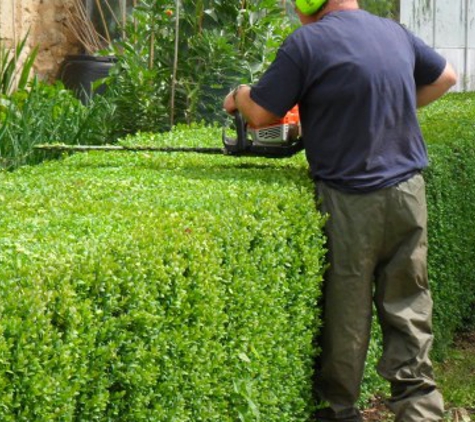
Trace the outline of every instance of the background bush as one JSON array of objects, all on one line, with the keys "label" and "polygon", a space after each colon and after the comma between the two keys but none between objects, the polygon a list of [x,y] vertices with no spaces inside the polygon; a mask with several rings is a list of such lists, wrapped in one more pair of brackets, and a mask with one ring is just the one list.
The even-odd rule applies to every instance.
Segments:
[{"label": "background bush", "polygon": [[115,107],[107,98],[98,96],[86,107],[68,90],[61,83],[49,84],[41,81],[35,76],[29,80],[30,73],[37,53],[36,48],[21,62],[16,59],[23,53],[27,37],[16,45],[14,54],[0,43],[0,169],[12,170],[26,164],[35,164],[43,160],[47,155],[34,150],[36,145],[50,143],[79,144],[102,144],[111,140],[116,131],[112,117]]},{"label": "background bush", "polygon": [[113,113],[114,106],[104,97],[96,97],[87,108],[68,90],[60,83],[52,85],[33,79],[25,89],[19,89],[7,96],[0,97],[0,168],[12,170],[26,164],[35,164],[40,162],[46,157],[52,157],[34,149],[39,144],[55,143],[70,144],[104,144],[112,139],[114,132],[110,118]]},{"label": "background bush", "polygon": [[222,103],[224,95],[235,85],[241,82],[252,82],[275,54],[277,48],[292,27],[284,7],[285,1],[265,0],[253,0],[229,2],[220,2],[209,0],[188,0],[180,2],[181,8],[177,10],[175,1],[165,0],[141,0],[135,10],[126,29],[127,39],[114,45],[114,54],[118,57],[119,62],[110,80],[110,85],[116,94],[116,100],[118,105],[117,118],[121,123],[122,133],[134,133],[138,131],[162,131],[169,128],[175,123],[189,123],[193,121],[223,122]]}]

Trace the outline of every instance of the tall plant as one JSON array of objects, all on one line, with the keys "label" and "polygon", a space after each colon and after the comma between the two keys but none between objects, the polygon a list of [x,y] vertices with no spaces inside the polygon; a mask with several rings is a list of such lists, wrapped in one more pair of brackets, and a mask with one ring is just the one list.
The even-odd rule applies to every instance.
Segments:
[{"label": "tall plant", "polygon": [[37,48],[21,60],[27,40],[27,35],[14,47],[13,52],[0,44],[0,169],[14,169],[24,164],[31,164],[43,158],[34,148],[37,144],[54,142],[69,143],[101,143],[109,141],[114,132],[113,121],[114,105],[105,97],[99,97],[87,107],[83,106],[75,96],[60,84],[50,85],[35,78],[29,78],[36,56]]},{"label": "tall plant", "polygon": [[183,54],[189,55],[192,59],[180,61],[180,79],[187,101],[187,118],[203,117],[214,121],[219,113],[224,94],[235,84],[242,81],[248,82],[256,79],[274,56],[277,48],[292,28],[286,14],[280,3],[273,0],[248,1],[243,0],[229,4],[222,2],[197,0],[188,5],[188,13],[185,13],[185,35],[188,40],[187,44],[182,46]]},{"label": "tall plant", "polygon": [[132,133],[139,131],[158,130],[167,127],[169,120],[168,108],[170,100],[171,72],[173,56],[173,22],[170,15],[173,9],[173,1],[153,0],[142,0],[134,10],[133,15],[126,26],[126,37],[114,46],[114,53],[118,61],[109,78],[109,93],[113,95],[117,108],[117,118],[121,125],[123,134]]},{"label": "tall plant", "polygon": [[26,42],[28,37],[28,33],[13,49],[9,49],[4,45],[0,43],[0,94],[5,95],[10,95],[17,89],[24,89],[27,85],[32,68],[38,52],[38,48],[34,48],[25,58],[22,57],[24,53]]},{"label": "tall plant", "polygon": [[86,107],[76,98],[72,92],[66,89],[59,83],[52,85],[33,79],[27,89],[17,91],[7,97],[2,97],[0,108],[0,168],[11,170],[26,164],[34,164],[47,157],[34,149],[39,144],[55,143],[74,144],[101,144],[112,140],[114,130],[111,124],[111,116],[113,112],[113,106],[107,98],[98,96]]}]

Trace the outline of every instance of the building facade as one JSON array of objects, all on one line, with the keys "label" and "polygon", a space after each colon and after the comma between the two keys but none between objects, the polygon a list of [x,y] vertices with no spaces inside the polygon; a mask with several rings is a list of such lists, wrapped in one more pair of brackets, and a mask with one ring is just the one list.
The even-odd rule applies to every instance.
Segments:
[{"label": "building facade", "polygon": [[401,22],[423,39],[427,43],[441,53],[455,67],[460,80],[454,90],[459,91],[475,91],[475,0],[401,0]]}]

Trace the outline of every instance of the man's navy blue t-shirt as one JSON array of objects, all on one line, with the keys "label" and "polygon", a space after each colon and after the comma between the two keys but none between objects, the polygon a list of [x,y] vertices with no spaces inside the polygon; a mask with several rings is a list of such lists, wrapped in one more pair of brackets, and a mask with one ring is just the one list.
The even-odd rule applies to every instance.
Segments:
[{"label": "man's navy blue t-shirt", "polygon": [[409,178],[427,166],[427,153],[416,114],[416,87],[432,83],[440,76],[446,65],[445,59],[396,22],[377,17],[362,10],[331,12],[315,23],[304,25],[288,37],[279,50],[275,60],[260,80],[251,90],[251,98],[262,107],[279,116],[283,116],[297,103],[299,107],[305,149],[313,178],[324,181],[337,189],[349,192],[366,192],[394,185]]}]

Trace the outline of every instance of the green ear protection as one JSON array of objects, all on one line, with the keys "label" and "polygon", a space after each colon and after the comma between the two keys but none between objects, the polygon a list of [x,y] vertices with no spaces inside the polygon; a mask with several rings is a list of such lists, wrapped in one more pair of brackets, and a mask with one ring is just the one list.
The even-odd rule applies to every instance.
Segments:
[{"label": "green ear protection", "polygon": [[307,15],[311,15],[317,12],[327,1],[328,0],[296,0],[295,4],[302,14]]}]

